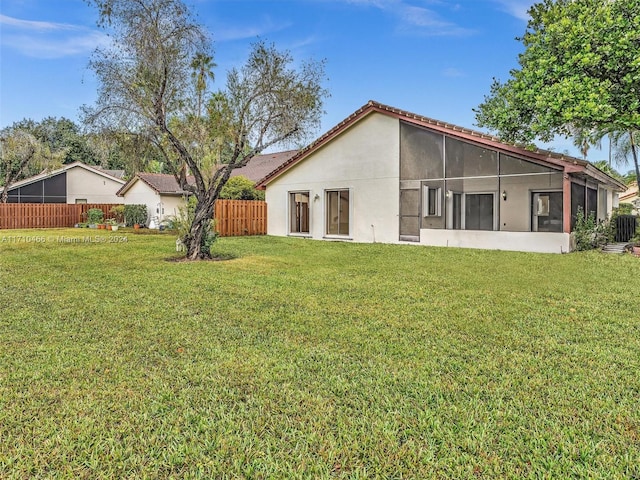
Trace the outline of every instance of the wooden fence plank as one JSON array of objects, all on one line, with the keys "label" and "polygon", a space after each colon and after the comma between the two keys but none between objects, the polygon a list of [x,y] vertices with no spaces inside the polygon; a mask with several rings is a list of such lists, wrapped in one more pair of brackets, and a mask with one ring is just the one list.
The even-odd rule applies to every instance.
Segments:
[{"label": "wooden fence plank", "polygon": [[267,213],[266,202],[262,201],[248,200],[217,200],[215,206],[215,226],[216,230],[220,236],[231,236],[262,235],[266,235],[266,217]]},{"label": "wooden fence plank", "polygon": [[91,208],[100,208],[105,214],[105,219],[112,217],[110,209],[120,204],[33,204],[9,203],[7,204],[0,204],[0,229],[57,228],[73,227],[76,223],[86,222],[86,212]]},{"label": "wooden fence plank", "polygon": [[[87,222],[87,211],[92,208],[99,208],[105,213],[105,219],[112,217],[110,209],[119,204],[31,204],[9,203],[0,205],[0,229],[58,228],[72,227],[77,223]],[[267,204],[263,201],[241,200],[217,200],[215,207],[215,228],[220,236],[265,235],[267,222]]]}]

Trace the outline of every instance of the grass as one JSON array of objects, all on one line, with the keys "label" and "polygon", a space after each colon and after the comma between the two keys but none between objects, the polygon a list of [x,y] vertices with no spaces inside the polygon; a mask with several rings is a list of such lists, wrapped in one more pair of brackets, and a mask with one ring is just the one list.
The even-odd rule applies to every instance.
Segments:
[{"label": "grass", "polygon": [[87,230],[4,231],[0,240],[0,478],[422,478],[640,478],[640,326],[637,258],[591,253],[555,255],[383,245],[361,245],[266,237],[222,239],[214,246],[220,254],[237,257],[225,262],[167,262],[175,253],[174,238],[166,235],[136,235],[124,231],[87,237]]}]

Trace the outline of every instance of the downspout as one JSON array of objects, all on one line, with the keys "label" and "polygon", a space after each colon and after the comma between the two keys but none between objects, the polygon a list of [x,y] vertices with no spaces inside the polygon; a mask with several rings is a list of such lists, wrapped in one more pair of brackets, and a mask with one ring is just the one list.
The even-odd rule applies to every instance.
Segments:
[{"label": "downspout", "polygon": [[565,166],[565,169],[563,175],[563,233],[571,233],[571,182],[570,177]]}]

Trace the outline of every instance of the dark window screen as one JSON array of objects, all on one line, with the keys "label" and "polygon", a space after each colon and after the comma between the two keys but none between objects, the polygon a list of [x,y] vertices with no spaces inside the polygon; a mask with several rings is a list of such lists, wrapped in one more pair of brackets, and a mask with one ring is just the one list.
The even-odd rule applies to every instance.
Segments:
[{"label": "dark window screen", "polygon": [[493,230],[494,223],[493,218],[493,207],[494,203],[492,194],[467,194],[465,197],[465,230]]}]

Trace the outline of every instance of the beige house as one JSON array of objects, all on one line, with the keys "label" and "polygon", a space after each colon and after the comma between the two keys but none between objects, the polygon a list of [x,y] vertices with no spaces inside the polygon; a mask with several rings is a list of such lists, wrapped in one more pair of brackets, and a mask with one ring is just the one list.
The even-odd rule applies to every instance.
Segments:
[{"label": "beige house", "polygon": [[[178,214],[180,207],[184,206],[188,193],[182,190],[173,175],[152,173],[138,173],[117,192],[124,204],[146,204],[148,213],[147,226],[153,221],[153,225],[158,225],[169,218]],[[283,152],[264,154],[253,157],[245,166],[232,171],[231,177],[242,175],[253,181],[259,180],[293,156],[298,151],[292,150]],[[190,177],[187,181],[192,182],[194,178]]]},{"label": "beige house", "polygon": [[617,203],[619,192],[625,189],[623,184],[583,160],[547,151],[530,151],[500,142],[497,138],[371,101],[257,183],[259,188],[265,188],[268,207],[268,234],[343,241],[399,243],[557,253],[570,251],[572,245],[571,232],[579,206],[603,220]]},{"label": "beige house", "polygon": [[636,181],[628,185],[627,190],[621,193],[619,197],[619,203],[625,203],[630,204],[634,206],[634,213],[636,214],[640,213],[640,198],[638,195],[638,182]]},{"label": "beige house", "polygon": [[116,193],[125,183],[123,170],[105,170],[99,167],[86,165],[80,162],[74,162],[59,169],[43,173],[12,184],[8,191],[8,203],[95,203],[99,204],[122,203]]}]

